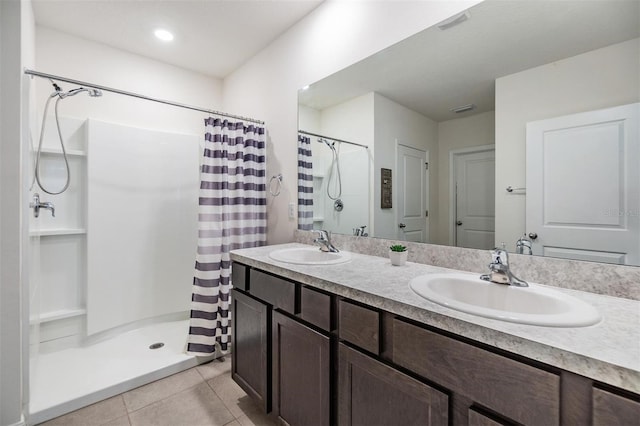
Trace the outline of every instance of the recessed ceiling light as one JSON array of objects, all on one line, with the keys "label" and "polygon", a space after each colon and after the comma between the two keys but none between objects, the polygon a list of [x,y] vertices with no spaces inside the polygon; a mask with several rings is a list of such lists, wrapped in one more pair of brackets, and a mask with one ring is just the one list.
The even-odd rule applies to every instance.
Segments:
[{"label": "recessed ceiling light", "polygon": [[157,29],[154,31],[154,35],[159,39],[166,42],[173,41],[174,37],[172,33],[164,29]]}]

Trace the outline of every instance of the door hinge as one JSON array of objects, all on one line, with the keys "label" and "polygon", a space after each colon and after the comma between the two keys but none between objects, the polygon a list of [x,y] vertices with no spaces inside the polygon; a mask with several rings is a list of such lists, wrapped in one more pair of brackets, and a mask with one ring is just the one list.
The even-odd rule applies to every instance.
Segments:
[{"label": "door hinge", "polygon": [[425,216],[428,217],[429,215],[428,210],[425,211]]},{"label": "door hinge", "polygon": [[430,169],[429,168],[429,164],[427,161],[425,164],[426,170]]}]

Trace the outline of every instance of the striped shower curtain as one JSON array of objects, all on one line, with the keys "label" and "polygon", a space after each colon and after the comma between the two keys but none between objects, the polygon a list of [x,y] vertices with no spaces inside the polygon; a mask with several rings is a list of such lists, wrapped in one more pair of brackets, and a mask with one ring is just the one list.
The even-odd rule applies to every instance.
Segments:
[{"label": "striped shower curtain", "polygon": [[298,135],[298,229],[303,230],[309,230],[313,229],[313,186],[312,163],[312,155],[310,139],[309,137]]},{"label": "striped shower curtain", "polygon": [[189,355],[204,356],[212,355],[216,350],[223,353],[228,350],[231,330],[230,305],[230,250],[264,245],[266,241],[266,189],[265,136],[263,127],[215,118],[206,118],[205,123],[204,155],[202,159],[198,217],[198,243],[192,293],[191,315],[187,351]]}]

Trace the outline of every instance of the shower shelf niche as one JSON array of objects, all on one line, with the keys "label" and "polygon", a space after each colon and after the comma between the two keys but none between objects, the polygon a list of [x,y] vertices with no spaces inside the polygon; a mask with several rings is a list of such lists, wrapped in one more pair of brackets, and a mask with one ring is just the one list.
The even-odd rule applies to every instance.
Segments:
[{"label": "shower shelf niche", "polygon": [[72,235],[82,235],[86,234],[86,229],[82,228],[76,229],[51,229],[31,231],[29,234],[32,237],[45,237],[49,236]]},{"label": "shower shelf niche", "polygon": [[[37,292],[30,308],[32,313],[31,326],[40,328],[36,334],[41,351],[52,348],[74,347],[84,334],[86,319],[86,246],[87,230],[86,226],[87,180],[87,126],[85,120],[69,117],[59,117],[71,173],[71,183],[67,191],[58,195],[47,194],[34,184],[30,194],[39,193],[42,200],[52,202],[56,209],[54,218],[49,211],[42,211],[37,219],[30,215],[29,236],[35,245],[37,264],[30,272],[32,283]],[[55,124],[49,122],[45,132],[41,154],[41,171],[45,184],[54,190],[60,190],[65,180],[64,162]]]},{"label": "shower shelf niche", "polygon": [[[63,153],[61,149],[59,149],[43,147],[41,151],[42,155],[63,155]],[[87,152],[83,150],[73,149],[66,149],[66,154],[69,156],[83,157],[87,155]]]},{"label": "shower shelf niche", "polygon": [[30,323],[34,324],[38,322],[43,323],[48,322],[79,316],[86,315],[86,309],[65,309],[61,310],[49,312],[42,314],[38,317],[33,315],[30,319]]}]

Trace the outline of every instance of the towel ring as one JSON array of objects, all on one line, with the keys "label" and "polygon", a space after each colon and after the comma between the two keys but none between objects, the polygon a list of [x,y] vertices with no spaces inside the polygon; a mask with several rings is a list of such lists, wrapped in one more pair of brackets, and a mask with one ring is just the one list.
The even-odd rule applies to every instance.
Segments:
[{"label": "towel ring", "polygon": [[[283,179],[282,174],[280,174],[272,176],[269,182],[269,193],[274,197],[279,195],[281,190],[282,180]],[[276,189],[274,192],[273,188],[273,184],[272,186],[274,179],[276,182]]]}]

